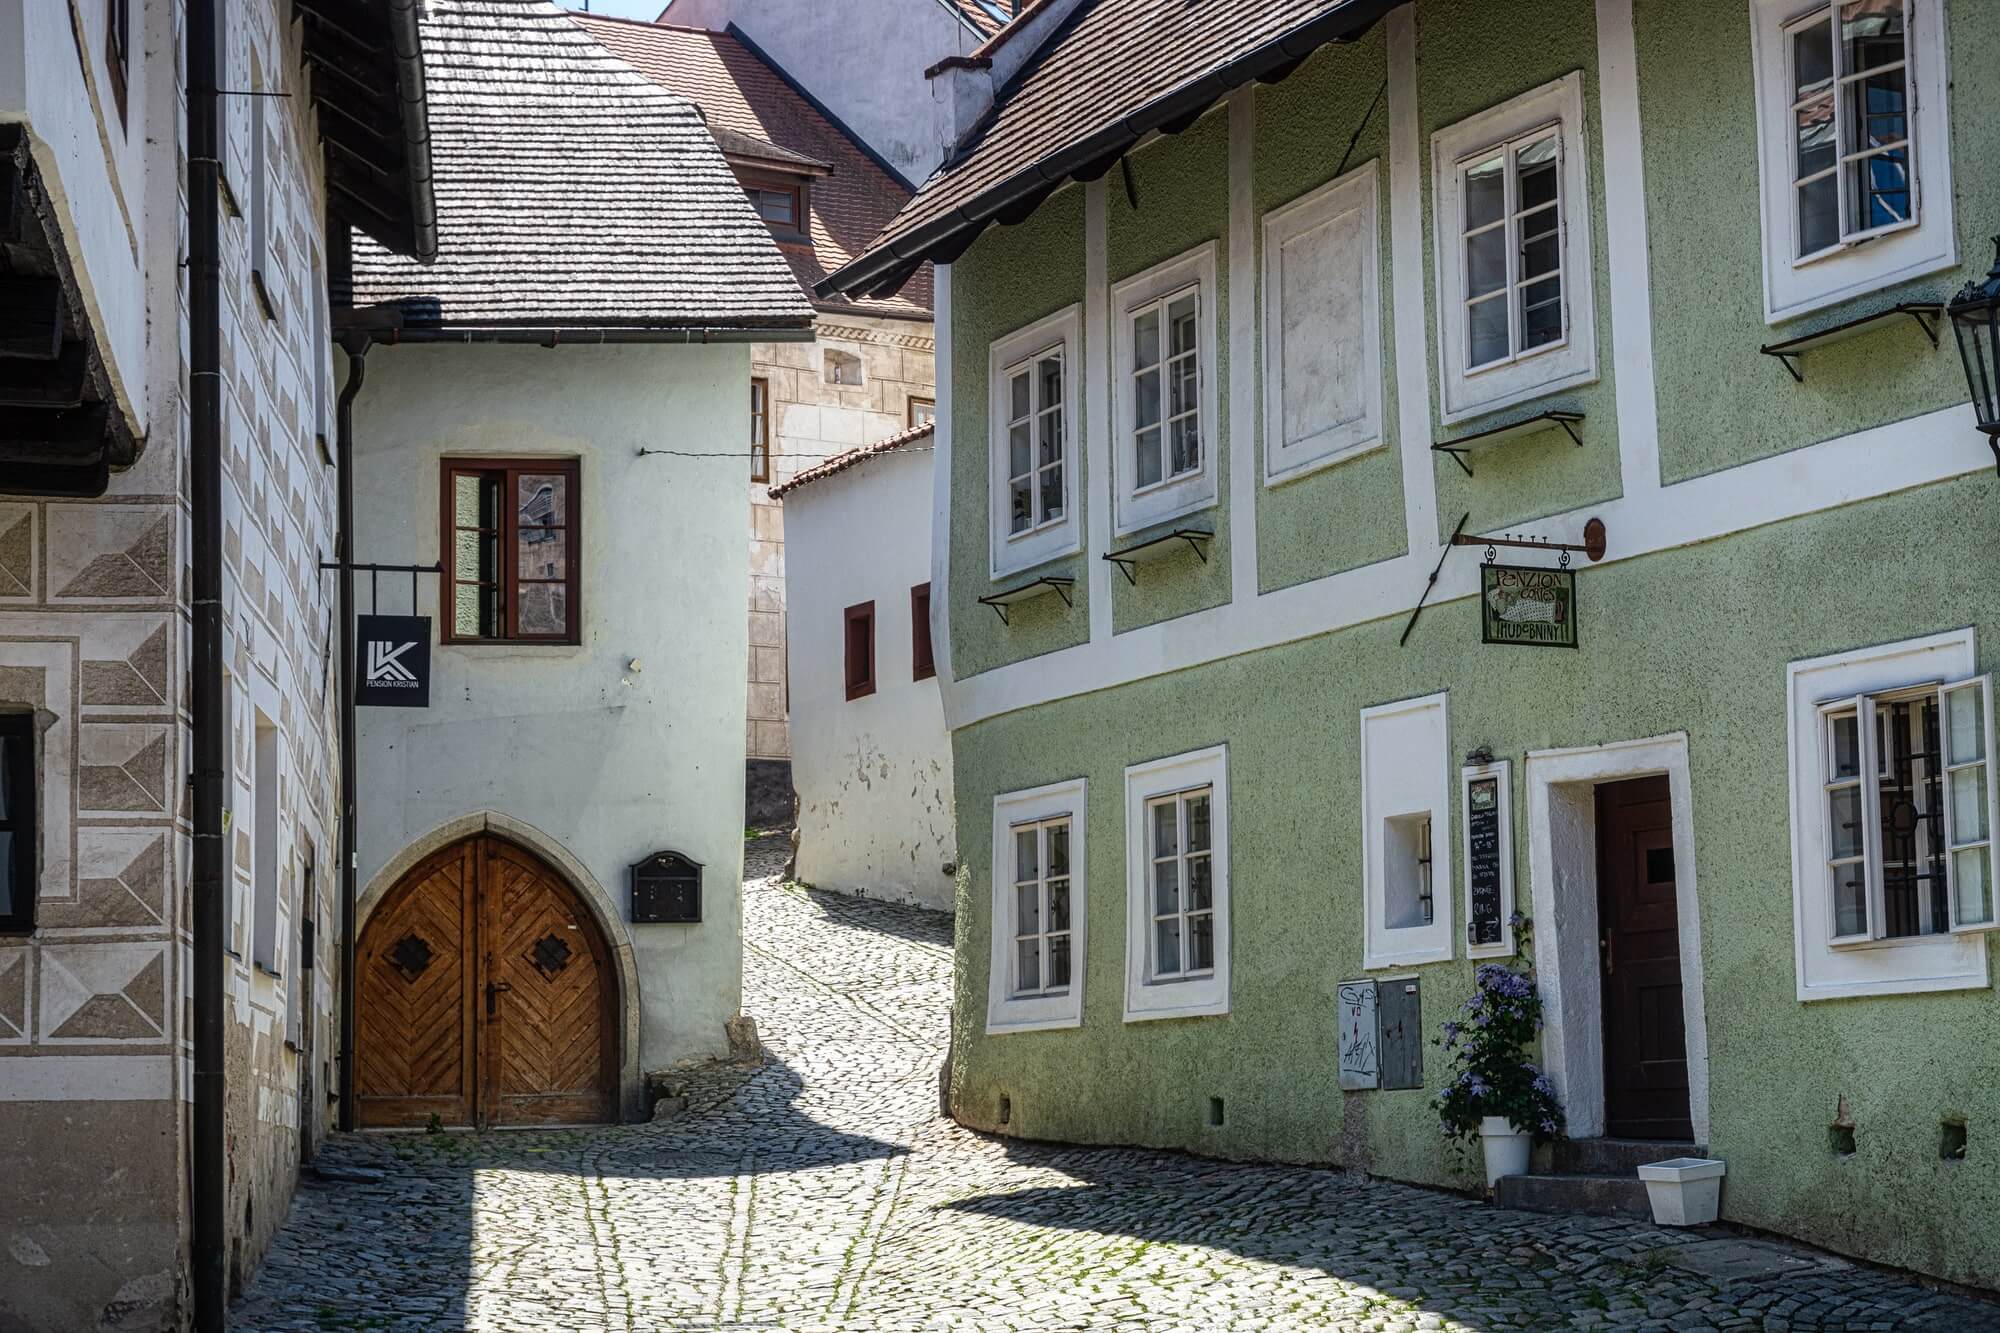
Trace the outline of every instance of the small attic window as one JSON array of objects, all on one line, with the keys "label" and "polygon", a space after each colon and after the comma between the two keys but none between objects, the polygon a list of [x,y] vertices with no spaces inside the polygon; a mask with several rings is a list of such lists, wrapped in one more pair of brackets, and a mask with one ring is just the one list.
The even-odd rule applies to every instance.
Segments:
[{"label": "small attic window", "polygon": [[856,354],[828,347],[824,352],[824,369],[825,379],[828,384],[844,386],[860,386],[864,384],[864,376],[861,358]]},{"label": "small attic window", "polygon": [[754,174],[739,171],[738,175],[753,208],[765,221],[776,239],[785,242],[806,243],[809,239],[810,200],[808,183],[804,180],[776,175]]}]

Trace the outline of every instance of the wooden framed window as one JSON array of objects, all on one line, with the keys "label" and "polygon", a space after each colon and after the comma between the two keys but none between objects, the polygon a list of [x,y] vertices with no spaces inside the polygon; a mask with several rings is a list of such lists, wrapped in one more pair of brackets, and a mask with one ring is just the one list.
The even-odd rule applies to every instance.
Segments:
[{"label": "wooden framed window", "polygon": [[1014,944],[1008,998],[1049,996],[1066,992],[1072,981],[1071,817],[1064,815],[1013,827],[1012,877],[1014,892],[1010,933]]},{"label": "wooden framed window", "polygon": [[846,608],[844,616],[845,664],[845,698],[850,701],[872,694],[876,688],[875,651],[875,603],[871,601]]},{"label": "wooden framed window", "polygon": [[31,712],[0,714],[0,933],[28,933],[34,931],[39,832],[35,757],[36,732]]},{"label": "wooden framed window", "polygon": [[929,615],[931,586],[928,582],[911,588],[912,643],[913,647],[913,680],[922,680],[934,677],[936,673],[933,655]]},{"label": "wooden framed window", "polygon": [[908,398],[907,411],[907,426],[912,428],[933,422],[935,418],[935,399],[913,395]]},{"label": "wooden framed window", "polygon": [[1214,505],[1217,492],[1213,443],[1219,414],[1216,381],[1216,246],[1212,242],[1115,285],[1112,294],[1115,321],[1113,341],[1114,485],[1114,533],[1122,536],[1166,520]]},{"label": "wooden framed window", "polygon": [[775,176],[741,175],[740,179],[752,206],[778,240],[796,243],[808,243],[810,239],[809,187],[806,181]]},{"label": "wooden framed window", "polygon": [[442,641],[446,643],[517,641],[571,644],[580,643],[578,462],[574,459],[446,459],[442,467],[442,544],[450,605],[444,620]]},{"label": "wooden framed window", "polygon": [[1128,886],[1125,1021],[1228,1013],[1230,1002],[1227,747],[1217,747],[1129,767],[1126,771],[1127,864]]},{"label": "wooden framed window", "polygon": [[988,1034],[1081,1026],[1087,927],[1086,781],[1078,780],[995,796],[992,822],[991,933],[987,1028]]},{"label": "wooden framed window", "polygon": [[764,483],[770,481],[769,404],[769,384],[767,379],[753,376],[751,384],[751,478],[753,482]]},{"label": "wooden framed window", "polygon": [[130,71],[130,0],[106,0],[106,46],[105,55],[110,85],[121,126],[127,123],[128,86]]}]

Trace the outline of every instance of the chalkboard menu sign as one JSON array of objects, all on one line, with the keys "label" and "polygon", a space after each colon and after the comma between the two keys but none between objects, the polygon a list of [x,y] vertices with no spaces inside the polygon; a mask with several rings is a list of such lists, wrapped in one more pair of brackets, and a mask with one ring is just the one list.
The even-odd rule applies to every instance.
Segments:
[{"label": "chalkboard menu sign", "polygon": [[1468,957],[1512,954],[1514,945],[1510,918],[1513,908],[1509,764],[1503,761],[1463,771],[1464,853],[1467,913]]}]

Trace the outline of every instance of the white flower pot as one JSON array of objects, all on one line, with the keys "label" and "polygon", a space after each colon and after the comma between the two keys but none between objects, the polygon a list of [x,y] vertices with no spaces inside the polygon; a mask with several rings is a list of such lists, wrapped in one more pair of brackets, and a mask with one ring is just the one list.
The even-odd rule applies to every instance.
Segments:
[{"label": "white flower pot", "polygon": [[1531,1135],[1516,1130],[1511,1121],[1504,1117],[1489,1116],[1482,1118],[1479,1130],[1485,1166],[1486,1185],[1490,1189],[1503,1176],[1524,1174],[1528,1171],[1532,1146]]},{"label": "white flower pot", "polygon": [[1725,1162],[1716,1159],[1677,1158],[1637,1167],[1639,1176],[1645,1182],[1655,1223],[1665,1226],[1696,1226],[1714,1222],[1718,1217],[1720,1185],[1725,1172]]}]

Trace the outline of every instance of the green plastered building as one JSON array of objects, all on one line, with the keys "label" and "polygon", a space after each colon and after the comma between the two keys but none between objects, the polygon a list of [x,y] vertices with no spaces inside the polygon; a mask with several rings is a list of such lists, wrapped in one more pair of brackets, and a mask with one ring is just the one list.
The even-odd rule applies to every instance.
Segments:
[{"label": "green plastered building", "polygon": [[923,259],[937,261],[940,405],[931,615],[954,752],[960,866],[951,1107],[964,1123],[1001,1134],[1345,1166],[1408,1182],[1476,1189],[1480,1164],[1444,1142],[1429,1103],[1448,1068],[1432,1039],[1471,993],[1481,961],[1533,967],[1549,1012],[1541,1056],[1577,1138],[1654,1140],[1725,1160],[1723,1218],[1963,1283],[2000,1287],[2000,999],[1995,998],[1992,671],[2000,660],[2000,488],[1942,304],[1987,268],[2000,208],[2000,7],[1968,0],[1298,0],[1186,6],[1166,0],[1045,0],[975,56],[935,72],[965,131],[949,162],[831,290],[886,290]]}]

